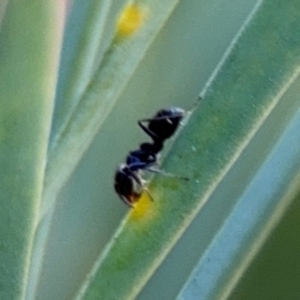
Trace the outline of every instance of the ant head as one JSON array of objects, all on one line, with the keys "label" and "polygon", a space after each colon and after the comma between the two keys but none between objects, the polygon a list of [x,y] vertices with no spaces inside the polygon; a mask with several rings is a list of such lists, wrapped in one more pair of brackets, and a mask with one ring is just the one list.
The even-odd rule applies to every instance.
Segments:
[{"label": "ant head", "polygon": [[155,135],[156,135],[159,140],[163,141],[171,137],[175,132],[180,124],[181,121],[185,115],[185,111],[183,109],[176,107],[170,107],[172,108],[159,110],[156,114],[151,120],[148,125],[149,130]]}]

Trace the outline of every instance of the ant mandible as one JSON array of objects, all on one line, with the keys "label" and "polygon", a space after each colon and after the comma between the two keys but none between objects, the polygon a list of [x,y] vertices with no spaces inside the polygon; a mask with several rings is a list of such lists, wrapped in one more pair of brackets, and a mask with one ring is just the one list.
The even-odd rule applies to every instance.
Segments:
[{"label": "ant mandible", "polygon": [[120,165],[115,174],[115,182],[114,184],[115,190],[122,200],[128,205],[132,207],[139,199],[144,190],[146,191],[152,200],[153,200],[146,186],[146,182],[141,175],[143,170],[159,173],[172,176],[172,174],[166,173],[154,167],[157,163],[158,157],[163,148],[165,140],[169,139],[176,131],[186,113],[183,109],[176,107],[170,107],[172,108],[159,110],[152,118],[148,119],[139,120],[138,123],[142,130],[151,137],[152,143],[150,142],[142,143],[138,149],[130,152],[129,153],[126,159],[126,163]]}]

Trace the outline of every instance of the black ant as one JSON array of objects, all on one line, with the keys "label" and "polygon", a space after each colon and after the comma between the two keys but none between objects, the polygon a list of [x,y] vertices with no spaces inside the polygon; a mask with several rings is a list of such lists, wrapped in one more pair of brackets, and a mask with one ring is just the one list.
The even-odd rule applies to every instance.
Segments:
[{"label": "black ant", "polygon": [[[163,174],[171,176],[175,176],[172,174],[166,173],[161,170],[155,168],[154,166],[157,165],[158,157],[163,148],[165,140],[169,139],[176,131],[186,113],[182,108],[173,107],[172,108],[159,110],[152,118],[138,121],[139,126],[152,138],[153,142],[142,143],[139,149],[130,152],[126,159],[126,164],[121,164],[115,174],[115,182],[114,186],[117,193],[126,204],[132,207],[134,203],[138,201],[143,191],[146,191],[152,200],[153,200],[148,190],[145,186],[147,182],[142,178],[142,171],[144,170]],[[148,122],[148,125],[143,125]]]}]

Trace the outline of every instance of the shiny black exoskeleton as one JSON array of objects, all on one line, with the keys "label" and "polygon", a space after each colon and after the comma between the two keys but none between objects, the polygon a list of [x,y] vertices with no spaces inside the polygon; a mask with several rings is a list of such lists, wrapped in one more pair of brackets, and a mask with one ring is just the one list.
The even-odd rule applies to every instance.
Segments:
[{"label": "shiny black exoskeleton", "polygon": [[[163,143],[165,140],[170,138],[176,131],[179,125],[185,115],[185,111],[183,109],[176,107],[172,107],[168,109],[162,109],[157,112],[153,118],[147,119],[142,120],[138,121],[139,126],[152,138],[155,144]],[[142,123],[148,123],[148,126],[146,126]]]},{"label": "shiny black exoskeleton", "polygon": [[165,140],[169,139],[176,131],[181,121],[185,115],[185,111],[181,108],[173,107],[172,108],[159,110],[152,118],[138,121],[139,126],[151,137],[152,142],[142,143],[139,149],[129,152],[125,164],[120,165],[115,174],[115,182],[114,186],[117,193],[120,197],[127,205],[132,206],[140,197],[143,191],[147,191],[152,200],[152,198],[145,185],[147,183],[142,176],[142,171],[145,170],[155,172],[164,173],[154,167],[157,165],[158,157],[163,148]]},{"label": "shiny black exoskeleton", "polygon": [[132,207],[135,202],[139,199],[144,189],[143,182],[143,180],[138,172],[138,170],[136,171],[132,171],[129,166],[125,165],[127,164],[122,164],[118,169],[115,174],[115,185],[114,183],[115,190],[122,200],[128,205]]}]

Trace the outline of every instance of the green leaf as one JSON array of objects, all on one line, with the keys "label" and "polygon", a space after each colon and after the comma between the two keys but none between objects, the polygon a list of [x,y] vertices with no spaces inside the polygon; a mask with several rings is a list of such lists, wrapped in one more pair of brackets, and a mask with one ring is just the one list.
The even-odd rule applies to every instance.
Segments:
[{"label": "green leaf", "polygon": [[3,0],[0,4],[0,29],[2,24],[3,19],[6,9],[8,1],[7,0]]},{"label": "green leaf", "polygon": [[[1,299],[33,299],[110,298],[167,299],[199,297],[207,299],[229,297],[255,299],[293,298],[292,276],[283,265],[276,273],[285,278],[278,284],[277,293],[260,293],[253,287],[263,276],[247,270],[256,255],[264,252],[263,243],[268,239],[299,191],[299,150],[299,75],[299,4],[294,0],[266,0],[138,1],[129,3],[138,11],[141,23],[132,27],[129,23],[119,25],[119,15],[125,1],[113,3],[100,0],[68,1],[68,21],[64,24],[66,0],[47,4],[31,0],[2,1],[0,5],[0,73],[2,129],[0,150],[2,177],[0,270]],[[172,105],[189,109],[203,86],[202,95],[204,99],[174,143],[168,143],[162,153],[166,158],[163,167],[167,171],[190,178],[189,182],[167,177],[155,178],[150,187],[154,203],[143,197],[138,206],[127,215],[114,236],[113,233],[128,208],[121,204],[113,190],[114,167],[125,160],[126,153],[148,139],[135,123],[138,119],[151,116],[158,109]],[[279,290],[283,282],[290,282],[290,289]],[[250,287],[245,284],[251,276],[257,277]],[[54,94],[56,98],[55,111],[51,119]],[[64,45],[61,49],[61,32],[64,31]],[[47,161],[46,181],[43,175]],[[282,242],[282,250],[289,251]],[[297,231],[295,226],[288,231]]]},{"label": "green leaf", "polygon": [[297,250],[299,247],[299,234],[298,230],[299,226],[299,193],[293,201],[279,226],[275,230],[253,262],[238,284],[237,288],[231,296],[231,299],[273,299],[277,300],[286,298],[289,299],[297,299],[299,292],[299,287],[298,283],[299,273],[298,263],[299,259],[299,253]]},{"label": "green leaf", "polygon": [[[47,3],[28,0],[26,1],[13,1],[8,3],[2,20],[0,36],[0,58],[1,124],[0,135],[1,141],[0,150],[1,189],[0,200],[1,204],[0,217],[1,223],[0,228],[0,280],[1,284],[0,299],[21,299],[24,295],[25,291],[34,232],[37,221],[43,183],[49,133],[53,106],[54,94],[62,33],[63,14],[58,10],[59,2],[54,1]],[[1,11],[4,7],[5,1],[0,5]]]},{"label": "green leaf", "polygon": [[[299,4],[296,0],[284,1],[264,0],[252,21],[230,53],[225,62],[217,71],[217,76],[207,90],[201,108],[195,112],[172,149],[171,153],[163,165],[165,169],[176,174],[188,175],[191,179],[188,183],[168,178],[156,178],[151,185],[151,193],[156,200],[153,204],[144,198],[125,220],[105,252],[96,263],[78,297],[86,299],[94,299],[100,295],[105,299],[134,298],[146,282],[199,211],[209,204],[211,197],[245,150],[250,145],[256,135],[268,118],[283,101],[283,96],[297,78],[299,73],[300,51],[300,41]],[[227,210],[237,203],[238,197],[228,205]],[[283,115],[279,117],[285,120],[287,115]],[[205,246],[209,247],[210,242]]]},{"label": "green leaf", "polygon": [[[63,130],[59,130],[58,139],[49,151],[44,190],[43,195],[43,204],[41,218],[55,205],[55,198],[71,174],[98,131],[110,112],[140,62],[165,21],[176,6],[178,1],[176,0],[154,1],[146,0],[139,3],[141,10],[145,9],[145,14],[148,9],[151,13],[149,20],[145,19],[139,30],[132,36],[121,38],[117,35],[110,46],[97,70],[85,89],[81,97],[80,101],[75,100],[75,110],[72,105],[71,112],[67,114],[66,119],[67,123]],[[92,57],[95,51],[90,49]],[[89,30],[95,31],[92,25]]]},{"label": "green leaf", "polygon": [[[72,92],[58,109],[58,119],[53,127],[52,135],[54,140],[49,148],[41,209],[35,239],[34,253],[32,257],[29,284],[30,295],[34,295],[39,283],[39,277],[42,271],[43,261],[48,240],[48,235],[51,228],[52,218],[59,192],[64,186],[97,132],[105,120],[145,54],[147,50],[165,22],[176,6],[178,1],[144,1],[137,4],[143,11],[151,11],[152,16],[149,20],[145,19],[139,30],[134,35],[126,37],[115,36],[103,58],[92,77],[88,76],[91,70],[91,62],[95,60],[95,55],[98,49],[99,41],[92,41],[94,45],[89,45],[99,26],[99,21],[94,17],[95,9],[89,10],[92,19],[84,32],[84,38],[83,51],[79,50],[76,55],[78,66],[73,66],[77,70],[69,85],[73,88]],[[92,8],[102,6],[97,1],[92,1]],[[80,61],[83,57],[88,58],[87,67]],[[78,89],[74,90],[78,80],[83,81]],[[78,100],[78,90],[80,95]]]},{"label": "green leaf", "polygon": [[[214,234],[214,239],[206,250],[206,253],[202,253],[201,258],[197,266],[178,299],[200,299],[212,299],[227,298],[239,282],[254,258],[274,230],[299,191],[299,183],[300,151],[298,146],[300,141],[299,127],[300,123],[299,96],[300,88],[300,76],[297,79],[282,98],[281,102],[256,135],[251,143],[252,144],[246,155],[260,159],[261,153],[256,145],[264,144],[263,138],[267,141],[271,131],[275,129],[280,131],[283,126],[287,127],[278,140],[275,146],[257,172],[245,187],[241,195],[237,197],[237,202],[232,210],[228,213],[225,223],[220,225],[218,229]],[[228,203],[231,199],[225,195],[232,195],[228,190],[237,183],[239,188],[243,185],[240,178],[251,169],[250,162],[255,164],[252,160],[245,164],[244,156],[237,170],[231,170],[234,176],[228,175],[226,179],[226,186],[219,187],[217,193],[222,196],[223,202]],[[207,228],[213,227],[211,219],[205,224],[201,224]],[[278,121],[286,118],[285,123],[278,126]],[[210,212],[219,215],[222,213],[215,210]],[[252,292],[248,291],[249,300],[254,298],[250,296]],[[219,205],[218,210],[227,209]]]},{"label": "green leaf", "polygon": [[[145,136],[141,134],[136,125],[136,120],[162,107],[181,103],[183,107],[191,107],[199,88],[199,83],[204,84],[246,16],[256,1],[245,0],[242,4],[239,0],[234,1],[230,0],[218,0],[211,5],[211,1],[188,3],[182,2],[162,29],[143,60],[135,72],[113,112],[95,140],[91,148],[58,198],[56,210],[50,227],[51,231],[46,246],[41,248],[43,263],[38,281],[37,295],[57,299],[71,297],[88,270],[119,222],[120,218],[127,208],[119,202],[112,188],[112,179],[115,166],[122,161],[128,150],[145,140]],[[33,267],[39,257],[34,253]],[[41,223],[41,233],[45,227],[46,221]],[[180,47],[187,44],[191,47]]]},{"label": "green leaf", "polygon": [[[62,59],[64,63],[61,67],[59,84],[57,89],[56,110],[54,116],[50,149],[53,147],[53,143],[57,142],[68,123],[81,98],[88,86],[94,73],[95,65],[99,65],[99,57],[103,56],[99,50],[102,41],[108,40],[103,48],[106,50],[113,37],[115,20],[116,17],[111,17],[110,10],[112,5],[110,1],[90,1],[82,2],[78,1],[73,3],[67,24],[64,45],[62,55]],[[82,23],[77,28],[81,30],[76,36],[74,33],[74,25],[79,22]],[[112,30],[107,29],[107,25],[109,19],[112,26]],[[105,34],[104,38],[104,29],[106,29]]]}]

